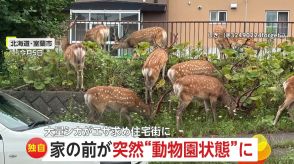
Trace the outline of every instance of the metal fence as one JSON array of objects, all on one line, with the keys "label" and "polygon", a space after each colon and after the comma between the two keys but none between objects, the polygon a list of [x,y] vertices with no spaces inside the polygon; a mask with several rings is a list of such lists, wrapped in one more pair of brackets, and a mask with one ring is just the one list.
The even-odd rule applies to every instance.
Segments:
[{"label": "metal fence", "polygon": [[164,28],[168,33],[168,40],[169,44],[172,42],[173,34],[178,34],[178,39],[176,44],[183,43],[187,43],[188,47],[186,49],[184,53],[186,54],[190,54],[191,50],[201,43],[201,47],[205,54],[214,53],[219,53],[216,47],[214,37],[214,30],[215,26],[220,24],[226,28],[226,34],[228,37],[251,38],[258,42],[268,41],[272,42],[275,50],[277,50],[277,45],[284,41],[288,38],[294,36],[293,26],[294,22],[261,22],[253,21],[255,22],[233,21],[224,22],[198,21],[179,21],[157,22],[150,22],[142,21],[144,22],[134,21],[130,22],[126,21],[109,21],[105,22],[97,21],[77,21],[76,25],[70,32],[70,40],[73,42],[82,41],[84,37],[85,32],[96,25],[101,24],[108,25],[111,29],[111,34],[107,42],[108,46],[108,50],[112,52],[113,55],[124,55],[133,53],[131,49],[127,49],[115,51],[111,49],[111,45],[115,43],[115,38],[113,34],[117,34],[119,38],[126,32],[126,36],[133,32],[138,30],[144,28],[155,26],[159,26]]}]

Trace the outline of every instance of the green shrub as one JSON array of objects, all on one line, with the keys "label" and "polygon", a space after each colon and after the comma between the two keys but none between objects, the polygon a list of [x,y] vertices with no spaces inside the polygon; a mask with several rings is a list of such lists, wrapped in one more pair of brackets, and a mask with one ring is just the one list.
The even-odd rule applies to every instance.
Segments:
[{"label": "green shrub", "polygon": [[[229,49],[223,51],[227,56],[226,60],[219,60],[215,54],[208,54],[207,57],[215,65],[225,82],[225,86],[232,96],[237,97],[259,84],[259,86],[248,99],[241,98],[247,108],[246,112],[238,112],[238,116],[232,120],[228,117],[227,111],[220,105],[217,110],[219,118],[219,122],[207,124],[203,104],[201,103],[191,103],[183,114],[184,128],[188,136],[194,135],[199,136],[211,134],[219,134],[223,135],[245,133],[245,131],[254,133],[261,132],[273,132],[282,130],[293,131],[294,124],[285,112],[282,116],[277,127],[273,127],[271,124],[279,105],[283,102],[283,92],[282,83],[290,76],[294,74],[293,68],[294,62],[294,46],[289,43],[284,43],[282,48],[283,52],[272,52],[268,50],[264,50],[262,55],[256,56],[254,51],[250,48],[246,48],[241,52]],[[5,66],[7,69],[6,73],[0,75],[0,88],[12,88],[23,85],[28,85],[29,89],[44,90],[75,90],[76,76],[73,69],[68,70],[65,64],[62,54],[51,51],[40,57],[24,56],[10,52],[5,52]],[[144,84],[141,69],[144,62],[147,57],[150,47],[147,43],[141,43],[134,51],[138,57],[134,58],[128,57],[120,58],[112,56],[92,42],[83,42],[87,50],[84,73],[84,81],[86,89],[99,85],[107,85],[120,86],[130,88],[137,92],[140,97],[144,99]],[[135,125],[145,125],[154,124],[171,128],[172,132],[175,132],[175,111],[177,107],[178,101],[176,97],[172,96],[165,99],[161,111],[153,122],[146,121],[141,117],[135,114],[133,116]],[[171,48],[167,68],[177,63],[188,60],[187,56],[183,56],[186,52],[187,44],[180,44]],[[160,79],[154,88],[154,99],[156,100],[167,90],[171,88],[169,81]],[[192,52],[192,56],[196,59],[204,56],[200,42]],[[103,117],[114,119],[108,119],[104,121],[110,125],[114,124],[117,117],[112,117],[112,114],[107,114]],[[259,43],[265,49],[271,46],[269,43]],[[170,109],[167,102],[169,99],[172,104]],[[69,113],[67,119],[71,119]],[[121,125],[126,125],[124,121]]]}]

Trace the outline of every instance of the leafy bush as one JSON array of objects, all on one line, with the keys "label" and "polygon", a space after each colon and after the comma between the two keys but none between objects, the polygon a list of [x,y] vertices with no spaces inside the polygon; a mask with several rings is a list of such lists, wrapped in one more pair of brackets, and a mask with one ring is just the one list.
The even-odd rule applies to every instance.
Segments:
[{"label": "leafy bush", "polygon": [[[226,60],[219,60],[215,54],[209,54],[206,56],[216,67],[224,80],[226,89],[235,97],[238,97],[258,84],[259,86],[248,99],[241,99],[241,101],[245,101],[244,105],[249,109],[244,112],[238,112],[238,115],[232,120],[228,118],[227,111],[220,106],[218,108],[219,121],[216,123],[211,123],[207,126],[204,109],[201,103],[191,103],[183,114],[184,129],[188,136],[204,136],[210,134],[219,134],[223,135],[245,133],[246,131],[254,133],[261,132],[273,132],[281,130],[293,131],[294,123],[288,118],[282,117],[277,127],[273,127],[271,123],[276,113],[278,106],[283,102],[283,93],[282,84],[289,76],[293,75],[294,55],[294,48],[293,43],[287,42],[280,45],[282,51],[274,52],[271,51],[271,44],[267,43],[260,43],[260,47],[265,50],[258,57],[253,49],[247,48],[240,52],[231,49],[223,50],[226,55]],[[29,89],[44,90],[74,90],[76,81],[75,73],[73,69],[68,70],[65,64],[62,54],[51,51],[40,57],[24,56],[10,52],[5,52],[5,65],[8,71],[4,74],[0,75],[0,88],[12,88],[23,85],[28,85]],[[144,95],[144,87],[143,78],[141,71],[142,66],[150,51],[150,45],[146,43],[141,43],[134,51],[136,55],[134,58],[130,57],[119,58],[111,56],[94,43],[90,42],[83,42],[87,50],[84,74],[85,87],[90,88],[99,85],[109,85],[126,87],[135,90],[143,99]],[[162,106],[161,113],[159,113],[153,122],[146,121],[141,117],[135,114],[133,116],[134,124],[142,126],[153,124],[160,126],[170,127],[172,132],[175,132],[175,113],[178,102],[177,98],[173,96],[165,100]],[[170,57],[166,67],[168,68],[175,64],[190,59],[186,56],[182,56],[187,52],[184,50],[187,44],[182,44],[174,46],[170,50]],[[172,87],[168,80],[160,79],[154,89],[154,99],[158,99],[165,91]],[[205,56],[201,47],[201,43],[198,43],[195,49],[191,49],[193,59],[198,59]],[[114,118],[104,120],[107,124],[112,125],[116,123],[117,117],[106,114],[104,118]],[[72,113],[68,113],[62,120],[70,120]],[[84,118],[78,118],[78,120],[84,120]],[[126,125],[125,121],[122,125]]]},{"label": "leafy bush", "polygon": [[5,62],[4,64],[7,69],[7,72],[1,78],[5,79],[5,81],[1,83],[0,87],[14,87],[26,84],[35,89],[39,90],[43,90],[47,88],[50,89],[60,89],[63,83],[66,79],[67,70],[64,63],[62,54],[58,54],[52,51],[47,53],[40,57],[38,56],[24,56],[16,53],[10,52],[5,52]]}]

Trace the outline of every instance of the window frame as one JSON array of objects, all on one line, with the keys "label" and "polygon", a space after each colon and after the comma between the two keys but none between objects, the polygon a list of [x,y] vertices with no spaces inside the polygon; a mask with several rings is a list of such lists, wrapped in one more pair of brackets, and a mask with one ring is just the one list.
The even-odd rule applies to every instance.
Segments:
[{"label": "window frame", "polygon": [[[278,23],[269,23],[272,24],[276,24],[276,32],[274,33],[269,33],[270,34],[278,34],[279,32],[279,26],[278,21],[279,23],[278,19],[279,21],[279,13],[287,13],[287,18],[288,18],[287,22],[289,22],[290,18],[290,11],[288,10],[266,10],[265,13],[265,22],[269,22],[271,21],[267,21],[268,12],[275,12],[277,14],[276,17],[276,21],[273,21]],[[272,27],[268,25],[268,23],[265,24],[265,28],[264,30],[266,34],[267,32],[268,34],[267,29],[269,27]],[[289,33],[289,23],[287,23],[287,33],[284,35],[288,35]],[[281,32],[280,34],[282,34]]]},{"label": "window frame", "polygon": [[[209,21],[214,23],[209,23],[212,24],[223,24],[227,22],[228,21],[227,17],[228,19],[228,14],[227,10],[210,10],[209,13]],[[225,14],[225,21],[220,21],[219,19],[221,11],[222,12],[226,13]],[[212,20],[212,12],[217,12],[217,20],[215,21]]]},{"label": "window frame", "polygon": [[[123,24],[125,24],[125,22],[130,22],[128,21],[121,21],[122,17],[121,15],[124,14],[138,14],[138,20],[137,26],[138,24],[138,30],[142,29],[141,28],[141,11],[139,10],[70,10],[70,18],[72,18],[73,14],[80,13],[84,13],[88,14],[88,19],[83,21],[81,21],[77,20],[76,24],[82,23],[86,24],[85,29],[86,31],[90,29],[96,24],[102,24],[112,26],[118,26],[118,33],[116,33],[120,36],[122,36],[123,32],[122,31]],[[119,18],[117,22],[115,21],[95,21],[91,20],[91,14],[118,14],[119,16]],[[72,28],[69,31],[70,36],[69,39],[70,43],[79,43],[82,41],[77,41],[77,39],[76,38],[74,42],[72,37],[74,31],[75,36],[76,37],[77,37],[76,26],[75,24],[75,28]],[[115,43],[114,41],[109,40],[105,42],[107,45],[111,45]],[[123,52],[119,50],[118,52],[118,56],[121,56],[122,53]],[[73,29],[74,29],[76,30],[73,31]],[[86,21],[88,22],[83,22]]]},{"label": "window frame", "polygon": [[[39,121],[45,121],[54,123],[52,120],[37,110],[27,104],[12,96],[7,94],[0,91],[0,97],[4,98],[7,102],[7,104],[8,104],[15,109],[17,110],[15,111],[19,111],[23,114],[27,114],[25,115],[30,116],[30,120]],[[10,130],[17,132],[23,131],[30,130],[29,124],[24,122],[22,122],[28,126],[26,126],[10,127],[8,124],[2,123],[6,120],[2,120],[1,122],[0,120],[0,125],[4,125],[3,126]],[[14,116],[13,117],[18,120],[16,121],[21,121],[21,119]],[[2,109],[0,109],[0,113],[2,113]],[[12,116],[10,115],[9,115],[10,117]],[[44,124],[47,125],[49,124]],[[38,127],[33,127],[36,128]],[[1,126],[0,127],[1,129]]]}]

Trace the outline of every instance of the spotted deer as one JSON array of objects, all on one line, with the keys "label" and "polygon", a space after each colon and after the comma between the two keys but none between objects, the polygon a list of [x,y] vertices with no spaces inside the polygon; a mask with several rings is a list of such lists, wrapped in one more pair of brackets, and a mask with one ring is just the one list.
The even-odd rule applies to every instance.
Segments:
[{"label": "spotted deer", "polygon": [[216,46],[219,50],[221,55],[221,58],[224,59],[225,57],[223,51],[225,49],[233,48],[234,49],[239,51],[241,47],[250,47],[255,50],[257,51],[257,55],[260,51],[260,47],[257,46],[255,41],[253,39],[249,38],[231,37],[227,37],[226,34],[226,28],[221,25],[217,25],[214,29],[214,38]]},{"label": "spotted deer", "polygon": [[[294,76],[292,76],[286,80],[283,84],[284,91],[285,93],[285,99],[282,105],[280,105],[275,118],[274,120],[273,125],[276,125],[280,116],[284,109],[287,109],[288,111],[293,110],[294,94]],[[294,119],[294,115],[289,112],[289,113],[293,120]]]},{"label": "spotted deer", "polygon": [[[176,80],[174,84],[173,83],[173,88],[174,92],[179,99],[180,102],[177,110],[176,117],[176,124],[177,130],[179,130],[180,122],[182,118],[182,113],[194,98],[199,99],[204,101],[206,114],[208,118],[208,113],[212,108],[214,122],[216,120],[216,104],[218,100],[222,102],[228,110],[231,117],[235,113],[238,108],[244,108],[243,104],[246,99],[251,96],[254,90],[260,86],[255,87],[248,92],[246,92],[235,100],[227,91],[222,83],[216,78],[211,76],[201,75],[188,75]],[[245,94],[247,96],[242,103],[240,101]]]},{"label": "spotted deer", "polygon": [[162,74],[162,78],[164,79],[166,64],[168,60],[168,53],[165,49],[159,48],[157,48],[149,55],[144,63],[142,70],[142,73],[144,77],[145,85],[145,101],[147,104],[148,94],[149,92],[150,100],[151,102],[152,100],[152,89],[157,81],[159,77],[160,73],[161,70]]},{"label": "spotted deer", "polygon": [[172,84],[178,79],[185,76],[190,75],[205,75],[214,76],[217,71],[213,64],[208,61],[204,60],[189,60],[191,61],[187,61],[179,63],[174,65],[168,70],[167,75],[170,80]]},{"label": "spotted deer", "polygon": [[[77,84],[76,88],[79,89],[79,88],[83,90],[84,89],[83,80],[84,73],[83,73],[86,51],[84,47],[81,43],[76,43],[70,44],[67,38],[67,37],[63,39],[61,45],[62,43],[62,47],[64,54],[64,58],[67,64],[67,65],[71,65],[74,67],[77,77]],[[76,22],[77,17],[70,25],[69,28],[71,28]]]},{"label": "spotted deer", "polygon": [[225,36],[226,32],[226,28],[221,25],[217,25],[217,27],[216,25],[214,29],[213,33],[214,31],[214,36],[215,36],[214,38],[216,46],[220,52],[220,58],[223,59],[225,58],[223,51],[225,49],[232,48],[228,38]]},{"label": "spotted deer", "polygon": [[[216,69],[213,65],[213,64],[208,61],[204,60],[189,60],[191,61],[187,61],[179,63],[174,65],[168,70],[167,75],[172,84],[178,79],[188,75],[202,75],[215,76],[218,71]],[[171,103],[169,105],[171,108]]]},{"label": "spotted deer", "polygon": [[103,45],[105,49],[105,41],[106,43],[108,36],[109,38],[110,31],[109,27],[108,27],[104,25],[98,25],[94,27],[93,28],[88,30],[85,34],[84,39],[86,41],[91,41],[95,42],[99,45]]},{"label": "spotted deer", "polygon": [[126,39],[122,40],[121,39],[116,41],[112,48],[114,49],[125,48],[133,48],[141,42],[149,42],[151,46],[155,46],[158,45],[161,47],[165,47],[167,43],[167,34],[166,30],[161,27],[150,27],[148,28],[142,29],[134,32],[129,35]]},{"label": "spotted deer", "polygon": [[152,100],[152,89],[157,81],[159,77],[160,73],[161,70],[162,74],[162,79],[166,78],[165,77],[165,72],[166,64],[168,60],[168,51],[177,41],[178,34],[175,34],[174,37],[173,43],[168,47],[161,47],[161,45],[157,45],[157,48],[154,49],[147,58],[142,68],[142,73],[144,77],[145,87],[145,100],[146,104],[148,100],[148,94],[149,96],[151,102]]},{"label": "spotted deer", "polygon": [[165,94],[161,98],[158,102],[155,110],[152,112],[152,104],[145,104],[138,96],[133,90],[125,88],[120,87],[108,86],[97,86],[89,89],[84,95],[85,103],[88,107],[90,111],[89,114],[89,122],[93,122],[96,118],[97,113],[99,116],[99,120],[104,116],[102,116],[105,111],[118,112],[120,113],[120,121],[123,115],[128,121],[131,127],[131,120],[130,113],[134,112],[140,114],[146,118],[144,119],[152,119],[155,115],[158,110]]}]

